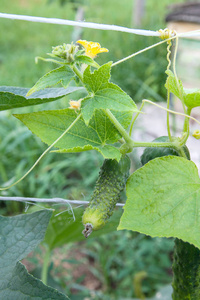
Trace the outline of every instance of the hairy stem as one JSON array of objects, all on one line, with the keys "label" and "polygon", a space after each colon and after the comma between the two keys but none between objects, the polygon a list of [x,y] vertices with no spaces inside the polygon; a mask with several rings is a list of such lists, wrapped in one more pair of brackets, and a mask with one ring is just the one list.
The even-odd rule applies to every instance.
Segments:
[{"label": "hairy stem", "polygon": [[73,66],[71,67],[74,72],[78,77],[81,81],[82,83],[83,81],[83,75],[75,65],[71,65]]},{"label": "hairy stem", "polygon": [[114,125],[124,139],[128,145],[128,146],[133,147],[133,141],[130,137],[126,131],[123,127],[115,117],[109,109],[105,109],[104,111],[106,115]]},{"label": "hairy stem", "polygon": [[180,149],[178,148],[180,147],[176,144],[178,143],[172,142],[163,142],[165,143],[161,142],[134,142],[133,147],[133,148],[138,147],[163,147],[172,148],[176,150]]},{"label": "hairy stem", "polygon": [[117,65],[131,58],[135,57],[135,56],[151,49],[166,42],[167,41],[168,41],[174,38],[175,37],[172,37],[163,41],[161,41],[157,43],[143,49],[128,56],[112,64],[112,67]]},{"label": "hairy stem", "polygon": [[46,285],[47,285],[48,273],[49,262],[50,260],[51,250],[48,248],[46,248],[46,251],[43,263],[41,277],[42,282]]},{"label": "hairy stem", "polygon": [[185,119],[183,129],[183,133],[187,133],[186,134],[185,138],[183,142],[184,144],[187,140],[189,136],[189,119],[191,112],[192,108],[187,108],[186,115],[187,113],[188,117],[185,117]]},{"label": "hairy stem", "polygon": [[169,118],[170,114],[169,116],[170,101],[170,93],[169,88],[169,84],[167,81],[167,129],[169,140],[172,141],[172,137],[170,127],[170,122]]},{"label": "hairy stem", "polygon": [[143,107],[145,103],[143,100],[142,103],[138,112],[137,114],[136,112],[136,114],[132,121],[129,132],[129,136],[131,136],[133,128],[133,126],[137,118],[141,112]]}]

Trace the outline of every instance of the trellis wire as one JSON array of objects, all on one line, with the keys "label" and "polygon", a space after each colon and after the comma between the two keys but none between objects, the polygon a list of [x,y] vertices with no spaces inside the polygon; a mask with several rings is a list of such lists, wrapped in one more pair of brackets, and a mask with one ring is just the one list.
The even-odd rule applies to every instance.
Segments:
[{"label": "trellis wire", "polygon": [[21,15],[2,13],[0,13],[0,18],[4,18],[18,20],[28,21],[41,23],[45,23],[63,25],[76,26],[95,29],[106,30],[118,31],[136,34],[138,35],[151,36],[158,36],[161,34],[155,31],[135,29],[114,25],[101,24],[89,22],[84,22],[68,20],[61,19],[55,18],[48,18],[31,16]]},{"label": "trellis wire", "polygon": [[[20,197],[7,197],[1,196],[0,199],[0,201],[12,201],[25,202],[23,203],[29,202],[47,203],[64,204],[79,205],[83,205],[85,206],[89,204],[89,201],[73,200],[69,200],[61,198],[38,198]],[[125,206],[124,205],[123,203],[117,203],[116,206],[121,207]]]},{"label": "trellis wire", "polygon": [[[155,36],[159,37],[161,34],[157,31],[146,30],[140,29],[134,29],[116,25],[101,24],[97,23],[89,22],[75,21],[62,19],[54,18],[37,17],[33,16],[21,15],[12,14],[4,13],[0,13],[0,18],[4,18],[9,19],[27,21],[41,23],[55,24],[60,25],[77,26],[87,28],[103,30],[107,30],[123,32],[131,33],[133,34],[147,36]],[[193,31],[177,34],[178,37],[191,37],[200,36],[200,30],[195,30]]]}]

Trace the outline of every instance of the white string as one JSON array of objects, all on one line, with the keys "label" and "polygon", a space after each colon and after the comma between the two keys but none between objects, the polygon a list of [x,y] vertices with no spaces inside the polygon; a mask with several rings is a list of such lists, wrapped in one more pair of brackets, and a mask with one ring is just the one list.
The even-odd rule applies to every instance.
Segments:
[{"label": "white string", "polygon": [[[48,203],[67,204],[84,205],[88,205],[89,203],[89,201],[73,200],[68,200],[61,198],[37,198],[19,197],[6,197],[2,196],[1,198],[0,196],[0,201],[10,201],[27,202],[33,202]],[[121,207],[125,206],[124,205],[123,203],[117,203],[116,206]]]},{"label": "white string", "polygon": [[[90,22],[85,22],[68,20],[55,18],[48,18],[31,16],[21,15],[2,13],[0,13],[0,18],[28,21],[32,22],[45,23],[62,25],[77,26],[87,28],[97,29],[104,30],[108,30],[124,32],[140,35],[147,36],[158,36],[158,37],[162,34],[157,31],[146,30],[129,28],[115,25],[102,24]],[[186,38],[191,37],[200,36],[200,30],[195,30],[193,31],[181,33],[176,36],[180,37],[184,37]]]},{"label": "white string", "polygon": [[84,22],[68,20],[61,19],[55,18],[48,18],[31,16],[21,15],[2,13],[0,13],[0,18],[19,20],[35,22],[43,23],[56,24],[63,25],[76,26],[95,29],[106,30],[118,31],[136,34],[138,35],[151,36],[158,36],[161,34],[155,31],[145,30],[135,29],[114,25],[101,24],[89,22]]}]

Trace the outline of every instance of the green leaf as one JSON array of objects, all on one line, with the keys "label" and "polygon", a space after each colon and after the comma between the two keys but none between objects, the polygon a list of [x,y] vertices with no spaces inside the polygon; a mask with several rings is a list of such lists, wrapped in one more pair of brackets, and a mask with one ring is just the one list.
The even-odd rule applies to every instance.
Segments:
[{"label": "green leaf", "polygon": [[[89,150],[97,150],[106,158],[111,158],[119,160],[121,156],[119,149],[109,145],[118,141],[121,137],[114,126],[102,111],[97,110],[88,127],[81,117],[76,123],[55,146],[60,149],[60,152],[77,152]],[[27,114],[23,114],[13,115],[20,120],[35,134],[40,137],[42,141],[50,145],[66,130],[77,117],[76,111],[69,109],[63,109],[61,110],[57,110],[45,111]],[[120,113],[119,112],[114,114],[123,127],[127,128],[131,121],[132,114],[128,112]]]},{"label": "green leaf", "polygon": [[49,72],[39,79],[33,87],[28,91],[27,96],[27,97],[31,95],[31,94],[35,92],[46,88],[51,87],[59,83],[61,83],[64,88],[66,88],[69,84],[71,80],[75,77],[75,74],[69,66],[65,65],[65,66],[60,67]]},{"label": "green leaf", "polygon": [[79,55],[75,57],[75,62],[82,64],[86,64],[94,67],[99,68],[98,62],[97,64],[93,59],[88,56],[84,55]]},{"label": "green leaf", "polygon": [[181,80],[178,80],[178,84],[175,77],[172,71],[168,70],[167,69],[166,73],[168,76],[165,86],[167,90],[169,84],[169,89],[171,93],[172,93],[181,100],[182,100],[184,93],[183,86]]},{"label": "green leaf", "polygon": [[30,275],[25,268],[19,261],[29,254],[44,238],[49,220],[52,214],[52,210],[42,210],[31,214],[20,215],[12,217],[4,217],[0,216],[0,237],[1,241],[0,246],[0,299],[14,299],[18,300],[37,299],[67,299],[65,296],[52,288],[46,286],[39,280]]},{"label": "green leaf", "polygon": [[84,72],[83,77],[83,81],[85,86],[88,91],[93,93],[97,92],[97,91],[107,87],[107,85],[111,76],[111,74],[110,76],[112,62],[108,62],[99,68],[99,69],[94,71],[94,73],[91,73],[90,67],[87,67]]},{"label": "green leaf", "polygon": [[118,229],[127,229],[140,232],[155,237],[176,237],[190,243],[199,248],[200,248],[200,180],[197,167],[193,162],[180,157],[170,156],[166,156],[152,160],[134,173],[128,179],[126,188],[127,194],[127,201],[125,205],[123,214]]},{"label": "green leaf", "polygon": [[192,108],[200,106],[200,89],[184,89],[184,102],[187,107]]},{"label": "green leaf", "polygon": [[[82,217],[84,209],[81,208],[77,209],[73,210],[74,217],[70,210],[56,216],[59,213],[55,211],[49,223],[44,241],[49,247],[52,250],[57,247],[60,247],[65,244],[71,242],[75,242],[85,240],[85,238],[82,233],[84,227],[82,223]],[[119,220],[122,214],[122,209],[116,210],[103,229],[98,231],[94,231],[89,238],[93,238],[116,230],[119,223]]]},{"label": "green leaf", "polygon": [[127,111],[132,113],[138,111],[137,107],[133,100],[123,91],[116,85],[109,82],[111,66],[112,62],[109,62],[98,69],[91,73],[90,68],[91,67],[87,67],[83,75],[83,81],[85,86],[89,93],[89,95],[82,100],[81,105],[81,111],[86,124],[88,124],[94,113],[96,109],[109,109],[112,111],[119,111],[123,112]]},{"label": "green leaf", "polygon": [[115,159],[118,161],[120,160],[121,156],[121,154],[118,148],[115,147],[110,145],[98,146],[87,145],[83,147],[81,147],[77,146],[72,149],[65,149],[55,150],[51,152],[64,153],[72,153],[87,151],[91,150],[95,150],[101,153],[105,160],[106,159]]},{"label": "green leaf", "polygon": [[45,285],[39,280],[28,273],[24,265],[19,262],[18,261],[15,267],[10,275],[2,284],[4,285],[3,288],[0,288],[0,299],[14,300],[28,300],[26,299],[39,300],[49,299],[60,300],[65,300],[69,299],[69,298],[55,289]]},{"label": "green leaf", "polygon": [[189,108],[192,108],[200,106],[200,89],[187,89],[183,87],[181,80],[178,80],[178,83],[173,73],[169,70],[165,72],[169,75],[168,76],[167,81],[165,85],[166,89],[167,88],[169,84],[169,88],[170,92],[171,92],[181,100],[183,100],[184,104]]},{"label": "green leaf", "polygon": [[51,102],[59,99],[69,94],[82,89],[84,88],[79,87],[68,87],[67,89],[63,88],[48,88],[42,91],[36,92],[31,96],[30,97],[26,97],[26,95],[29,89],[27,88],[16,87],[6,86],[1,86],[0,89],[0,111],[16,108],[35,105]]}]

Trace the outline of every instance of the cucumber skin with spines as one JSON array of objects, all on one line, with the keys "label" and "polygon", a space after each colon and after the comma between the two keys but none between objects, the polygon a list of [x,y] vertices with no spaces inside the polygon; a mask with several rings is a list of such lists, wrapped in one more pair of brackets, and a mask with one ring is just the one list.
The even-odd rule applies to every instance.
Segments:
[{"label": "cucumber skin with spines", "polygon": [[[179,156],[179,153],[175,149],[166,147],[146,147],[141,157],[141,161],[142,165],[144,165],[151,160],[158,157],[166,156],[171,155],[175,156]],[[161,137],[155,139],[153,142],[169,142],[168,136],[161,136]],[[183,149],[185,154],[186,154],[186,156],[190,161],[190,154],[188,149],[186,145],[185,145],[181,148]]]},{"label": "cucumber skin with spines", "polygon": [[130,164],[130,160],[128,156],[124,154],[118,163],[116,160],[106,159],[101,167],[94,191],[91,197],[89,205],[86,209],[83,215],[82,219],[83,225],[91,224],[93,230],[98,230],[102,228],[106,223],[112,214],[116,204],[120,199],[120,194],[125,187],[126,182],[129,175]]},{"label": "cucumber skin with spines", "polygon": [[173,266],[172,265],[173,271],[173,284],[172,282],[173,289],[172,300],[200,300],[200,250],[192,245],[179,239],[175,239],[174,255]]}]

